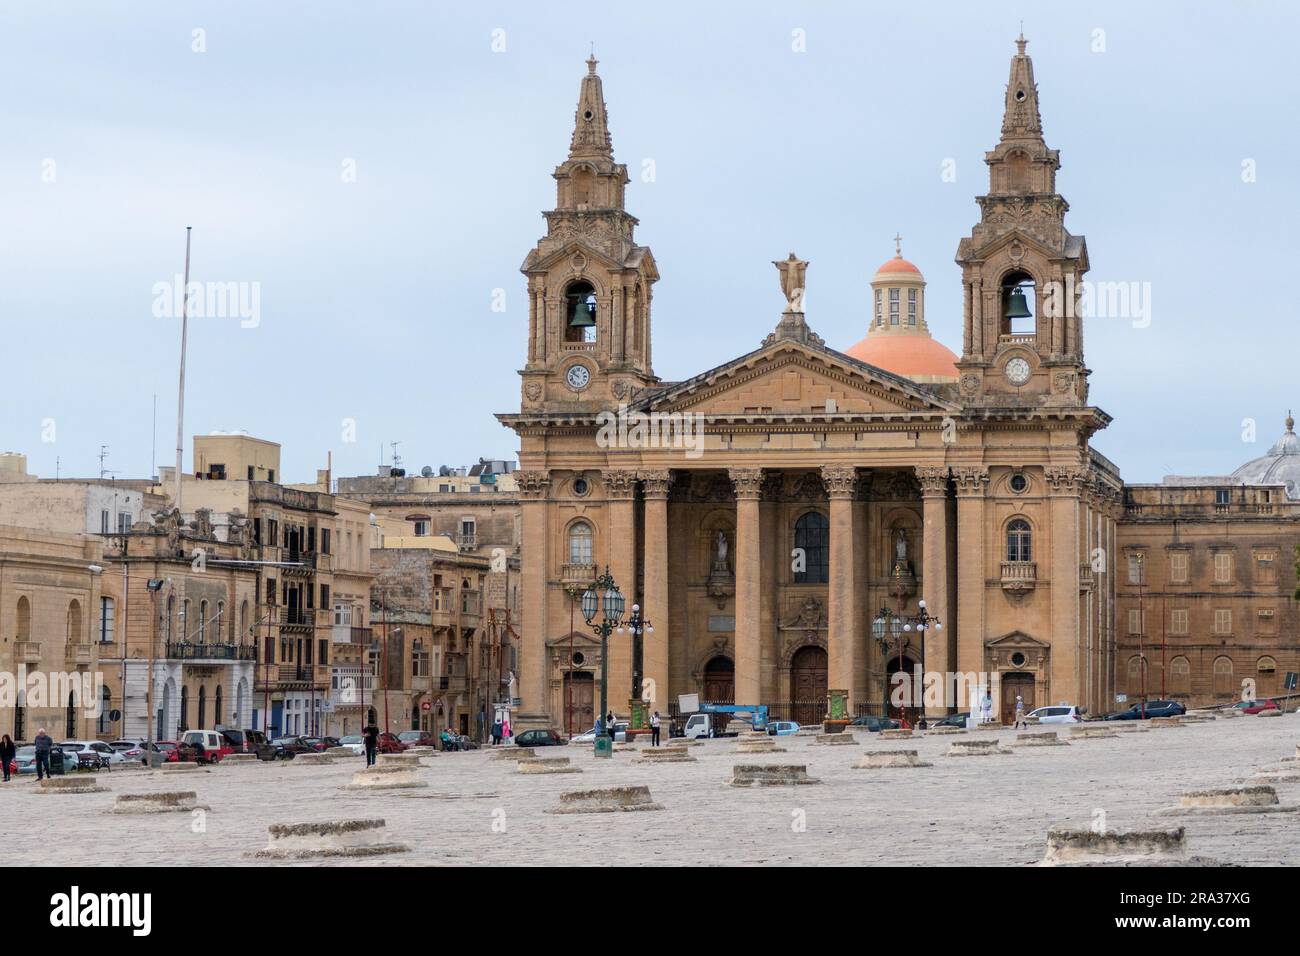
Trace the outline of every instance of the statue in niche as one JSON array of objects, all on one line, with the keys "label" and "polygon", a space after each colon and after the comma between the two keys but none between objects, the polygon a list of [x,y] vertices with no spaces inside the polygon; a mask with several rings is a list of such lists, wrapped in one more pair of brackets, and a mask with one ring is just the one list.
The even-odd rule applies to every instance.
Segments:
[{"label": "statue in niche", "polygon": [[713,569],[726,570],[727,568],[728,542],[724,531],[718,530],[715,541],[715,554],[713,564]]}]

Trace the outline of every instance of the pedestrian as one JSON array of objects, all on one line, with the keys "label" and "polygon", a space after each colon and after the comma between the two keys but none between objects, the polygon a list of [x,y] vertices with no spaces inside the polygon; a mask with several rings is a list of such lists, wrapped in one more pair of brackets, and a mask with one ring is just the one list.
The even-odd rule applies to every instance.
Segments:
[{"label": "pedestrian", "polygon": [[4,734],[0,739],[0,760],[3,764],[3,782],[9,782],[11,771],[10,766],[16,755],[16,747],[9,734]]},{"label": "pedestrian", "polygon": [[491,738],[493,746],[498,746],[501,742],[503,734],[503,725],[499,717],[493,723],[491,727]]},{"label": "pedestrian", "polygon": [[654,711],[651,719],[652,741],[652,746],[657,747],[660,745],[660,737],[661,719],[658,711]]},{"label": "pedestrian", "polygon": [[1027,728],[1027,724],[1025,720],[1023,696],[1017,695],[1015,699],[1015,715],[1013,729],[1020,728]]},{"label": "pedestrian", "polygon": [[363,731],[367,767],[374,765],[376,761],[376,753],[380,731],[376,725],[372,723],[366,726]]},{"label": "pedestrian", "polygon": [[614,716],[611,709],[606,716],[605,731],[612,740],[615,736],[614,723]]},{"label": "pedestrian", "polygon": [[42,726],[34,739],[35,755],[35,761],[38,781],[51,774],[50,767],[50,758],[53,741]]},{"label": "pedestrian", "polygon": [[991,694],[986,690],[981,703],[982,711],[982,723],[990,723],[992,720],[992,706],[993,708]]},{"label": "pedestrian", "polygon": [[502,716],[502,731],[503,739],[507,744],[510,742],[512,735],[511,727],[508,714]]}]

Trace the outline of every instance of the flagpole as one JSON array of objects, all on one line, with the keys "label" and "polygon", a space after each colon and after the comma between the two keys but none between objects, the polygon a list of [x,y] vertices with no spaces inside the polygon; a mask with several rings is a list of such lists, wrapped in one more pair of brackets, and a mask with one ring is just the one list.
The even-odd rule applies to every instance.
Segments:
[{"label": "flagpole", "polygon": [[186,361],[188,288],[190,271],[191,227],[187,226],[184,278],[181,307],[182,329],[179,371],[178,398],[177,439],[175,471],[174,507],[180,512],[182,505],[183,430],[185,378]]}]

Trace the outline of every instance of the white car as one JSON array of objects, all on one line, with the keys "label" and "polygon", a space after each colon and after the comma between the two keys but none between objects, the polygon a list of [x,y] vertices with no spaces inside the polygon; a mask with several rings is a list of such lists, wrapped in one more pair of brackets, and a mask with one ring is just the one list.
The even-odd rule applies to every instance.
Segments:
[{"label": "white car", "polygon": [[81,740],[79,741],[64,741],[58,745],[66,752],[76,754],[87,752],[93,752],[101,758],[101,762],[110,767],[128,763],[127,757],[122,753],[115,750],[106,743],[96,740],[91,741]]},{"label": "white car", "polygon": [[1082,720],[1077,707],[1070,705],[1056,705],[1038,708],[1026,715],[1026,721],[1030,723],[1046,724],[1067,723],[1078,723]]},{"label": "white car", "polygon": [[340,738],[339,746],[350,749],[356,755],[364,755],[365,751],[364,738],[359,735],[348,735]]},{"label": "white car", "polygon": [[[615,721],[614,725],[614,738],[615,742],[626,742],[626,732],[629,725],[627,721]],[[587,732],[573,736],[570,740],[570,743],[593,743],[596,736],[596,729],[594,727]]]}]

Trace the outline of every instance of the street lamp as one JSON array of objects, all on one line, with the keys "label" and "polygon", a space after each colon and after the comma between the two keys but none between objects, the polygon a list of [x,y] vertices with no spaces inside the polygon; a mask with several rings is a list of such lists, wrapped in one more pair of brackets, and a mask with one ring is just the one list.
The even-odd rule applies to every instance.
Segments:
[{"label": "street lamp", "polygon": [[921,709],[923,716],[925,711],[924,690],[925,677],[927,673],[926,662],[925,636],[927,631],[931,629],[938,631],[942,631],[942,624],[937,617],[929,614],[925,600],[921,598],[918,602],[919,611],[915,621],[919,637],[921,656],[921,670],[922,674],[921,689]]},{"label": "street lamp", "polygon": [[889,652],[894,643],[898,642],[900,662],[902,655],[901,633],[910,627],[904,623],[902,616],[882,605],[872,625],[874,635],[881,648],[882,656],[883,687],[882,692],[882,717],[888,717],[888,676],[887,667]]},{"label": "street lamp", "polygon": [[[605,716],[607,712],[608,670],[608,637],[621,621],[624,609],[624,599],[607,567],[605,571],[583,594],[581,600],[582,613],[586,622],[601,639],[601,662],[600,707],[594,744],[594,755],[600,757],[612,757],[612,739],[605,736]],[[598,612],[602,612],[602,619],[598,624],[595,619]]]},{"label": "street lamp", "polygon": [[627,633],[632,637],[633,663],[632,685],[631,696],[635,699],[640,697],[642,692],[642,677],[639,661],[639,656],[641,652],[641,640],[644,635],[654,633],[654,628],[650,621],[642,617],[640,604],[632,604],[631,615],[625,625],[620,625],[617,629],[617,633]]}]

